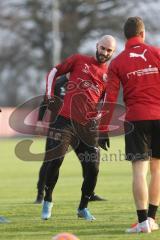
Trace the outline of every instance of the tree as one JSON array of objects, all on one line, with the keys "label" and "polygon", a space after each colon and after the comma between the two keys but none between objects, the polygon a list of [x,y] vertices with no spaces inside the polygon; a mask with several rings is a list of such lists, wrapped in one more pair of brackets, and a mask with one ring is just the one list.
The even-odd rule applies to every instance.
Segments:
[{"label": "tree", "polygon": [[[46,1],[42,4],[43,1],[33,1],[29,0],[22,3],[16,3],[16,0],[11,2],[7,0],[5,2],[1,2],[0,25],[3,46],[0,50],[1,70],[2,70],[0,78],[2,83],[1,89],[4,91],[0,97],[1,103],[4,105],[16,105],[29,97],[42,93],[45,83],[44,79],[47,71],[52,67],[52,23],[51,1]],[[5,41],[6,37],[9,41]],[[8,89],[7,86],[11,86]]]}]

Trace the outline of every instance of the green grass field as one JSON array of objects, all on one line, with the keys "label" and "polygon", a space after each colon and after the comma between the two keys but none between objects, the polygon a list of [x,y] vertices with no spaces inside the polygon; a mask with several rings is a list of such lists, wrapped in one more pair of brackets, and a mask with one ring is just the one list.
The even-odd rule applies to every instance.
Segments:
[{"label": "green grass field", "polygon": [[[100,173],[96,189],[97,193],[105,197],[109,201],[103,202],[93,202],[88,205],[93,215],[98,219],[94,222],[89,222],[77,219],[76,212],[80,197],[80,189],[82,180],[81,173],[81,167],[73,151],[67,154],[61,169],[59,181],[55,189],[53,214],[51,219],[47,221],[42,221],[40,217],[41,213],[41,206],[33,204],[36,194],[36,187],[37,177],[41,161],[37,162],[28,162],[20,160],[15,156],[14,150],[16,145],[22,139],[0,140],[1,149],[0,166],[0,216],[4,216],[12,222],[5,224],[0,224],[0,239],[5,240],[51,240],[52,236],[60,232],[71,232],[75,234],[82,240],[99,240],[103,239],[126,240],[136,239],[147,240],[151,239],[160,240],[160,231],[155,232],[148,234],[129,235],[124,233],[125,229],[136,220],[135,210],[131,192],[131,171],[129,162],[123,160],[123,156],[120,156],[120,152],[123,153],[124,146],[123,139],[119,138],[111,138],[111,148],[107,156],[108,161],[104,161],[104,156],[105,152],[102,152],[103,161],[101,161]],[[43,152],[45,142],[44,139],[35,139],[31,150],[35,153]],[[114,153],[122,160],[115,159]]]}]

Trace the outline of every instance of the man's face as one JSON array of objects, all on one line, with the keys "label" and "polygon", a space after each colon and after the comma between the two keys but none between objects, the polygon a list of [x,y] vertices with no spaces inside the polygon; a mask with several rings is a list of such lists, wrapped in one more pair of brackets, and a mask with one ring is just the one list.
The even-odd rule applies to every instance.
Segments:
[{"label": "man's face", "polygon": [[112,56],[115,49],[115,47],[110,44],[109,45],[105,44],[100,44],[102,43],[98,44],[97,43],[97,48],[96,55],[97,61],[100,63],[104,63],[108,61]]}]

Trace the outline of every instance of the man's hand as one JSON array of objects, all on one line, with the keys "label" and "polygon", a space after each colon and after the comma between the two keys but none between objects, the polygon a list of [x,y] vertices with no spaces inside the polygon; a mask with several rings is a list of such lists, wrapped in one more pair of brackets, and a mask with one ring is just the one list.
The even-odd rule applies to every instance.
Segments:
[{"label": "man's hand", "polygon": [[[53,97],[48,99],[47,102],[47,106],[50,111],[51,111],[52,115],[54,118],[55,120],[55,116],[56,118],[58,114],[62,107],[63,103],[63,100],[59,97],[55,96]],[[52,120],[53,122],[53,119]]]},{"label": "man's hand", "polygon": [[53,97],[49,98],[47,102],[48,106],[48,109],[51,111],[53,111],[55,107],[55,99],[56,98]]},{"label": "man's hand", "polygon": [[106,134],[106,136],[102,138],[99,138],[98,143],[101,148],[107,151],[110,146],[110,142],[108,134]]}]

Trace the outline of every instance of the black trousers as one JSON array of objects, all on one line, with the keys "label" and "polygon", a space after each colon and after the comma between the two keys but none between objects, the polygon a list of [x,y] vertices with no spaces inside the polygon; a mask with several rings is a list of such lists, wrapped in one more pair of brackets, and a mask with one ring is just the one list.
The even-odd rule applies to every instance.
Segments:
[{"label": "black trousers", "polygon": [[94,121],[89,123],[84,126],[76,122],[70,120],[61,116],[58,116],[50,131],[48,141],[48,151],[46,152],[44,164],[47,164],[46,185],[45,191],[46,189],[45,201],[52,201],[52,193],[55,186],[57,182],[59,175],[59,170],[62,163],[65,155],[70,145],[72,146],[79,158],[81,162],[83,170],[83,175],[84,179],[82,185],[82,198],[86,196],[89,197],[93,192],[96,185],[99,168],[99,162],[100,162],[98,145],[97,143],[98,139],[97,132],[95,128],[96,127]]},{"label": "black trousers", "polygon": [[[49,165],[50,161],[47,161],[47,156],[46,152],[50,150],[52,145],[52,142],[51,138],[47,137],[46,141],[45,154],[44,160],[40,168],[39,173],[37,185],[38,193],[38,195],[42,195],[42,197],[44,192],[46,181],[46,177],[48,165]],[[84,143],[80,140],[78,146],[75,148],[72,149],[75,151],[76,155],[80,161],[82,168],[82,174],[83,178],[84,178],[87,171],[85,166],[86,164],[84,160],[83,161],[84,156],[84,152],[86,156],[85,158],[87,158],[87,154],[89,157],[89,152],[86,152],[86,147]],[[97,151],[97,155],[99,154]],[[86,160],[87,162],[87,159]],[[93,193],[94,195],[94,192]]]}]

